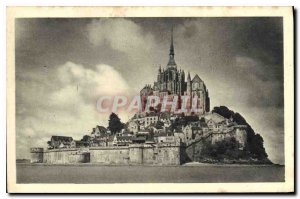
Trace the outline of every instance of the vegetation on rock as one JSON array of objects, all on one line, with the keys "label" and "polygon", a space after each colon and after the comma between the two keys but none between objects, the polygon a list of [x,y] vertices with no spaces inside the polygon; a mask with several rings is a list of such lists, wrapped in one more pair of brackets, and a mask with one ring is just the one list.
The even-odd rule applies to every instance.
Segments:
[{"label": "vegetation on rock", "polygon": [[[221,107],[214,107],[212,111],[214,113],[216,113],[228,119],[231,118],[239,125],[246,125],[247,139],[247,144],[245,148],[245,153],[243,154],[237,154],[242,156],[245,155],[258,160],[268,162],[268,156],[265,150],[263,143],[263,139],[259,134],[255,133],[251,126],[250,126],[244,118],[240,114],[228,109],[228,108],[224,106],[219,106]],[[228,144],[232,147],[233,143],[229,144],[225,139],[223,143],[219,143],[215,150],[220,151],[219,149]],[[232,153],[235,153],[235,150],[232,150]]]}]

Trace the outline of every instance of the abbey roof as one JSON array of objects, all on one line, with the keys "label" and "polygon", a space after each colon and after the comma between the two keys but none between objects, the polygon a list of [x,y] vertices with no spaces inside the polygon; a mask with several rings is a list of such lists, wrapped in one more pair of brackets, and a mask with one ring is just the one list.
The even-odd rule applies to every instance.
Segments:
[{"label": "abbey roof", "polygon": [[202,82],[203,82],[202,79],[197,75],[199,74],[196,74],[192,81],[195,82],[195,81]]}]

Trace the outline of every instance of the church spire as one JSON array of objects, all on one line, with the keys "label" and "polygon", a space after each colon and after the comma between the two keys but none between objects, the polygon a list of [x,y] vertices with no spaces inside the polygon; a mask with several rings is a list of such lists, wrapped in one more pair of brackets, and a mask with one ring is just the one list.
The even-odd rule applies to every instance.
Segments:
[{"label": "church spire", "polygon": [[171,39],[170,50],[169,57],[169,61],[167,66],[169,67],[167,68],[171,67],[175,67],[176,69],[176,65],[174,57],[175,53],[174,52],[173,35],[173,28],[172,26],[171,33]]},{"label": "church spire", "polygon": [[171,33],[171,39],[170,50],[170,54],[169,55],[174,57],[174,51],[173,38],[173,28],[172,26]]}]

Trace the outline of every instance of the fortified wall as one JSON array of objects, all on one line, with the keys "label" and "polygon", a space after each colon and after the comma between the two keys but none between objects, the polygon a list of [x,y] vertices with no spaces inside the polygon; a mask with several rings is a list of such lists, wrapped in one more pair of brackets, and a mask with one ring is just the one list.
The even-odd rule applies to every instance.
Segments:
[{"label": "fortified wall", "polygon": [[43,161],[44,149],[42,148],[32,148],[30,149],[31,157],[31,163],[42,163]]},{"label": "fortified wall", "polygon": [[94,147],[78,149],[65,149],[45,150],[47,151],[39,150],[31,150],[31,155],[32,159],[31,162],[36,163],[61,164],[88,163],[111,164],[123,165],[130,164],[147,164],[170,165],[179,165],[183,163],[185,159],[184,154],[181,153],[182,149],[182,146],[178,144],[160,144],[156,145],[144,144],[138,144],[134,145],[127,146],[121,147]]}]

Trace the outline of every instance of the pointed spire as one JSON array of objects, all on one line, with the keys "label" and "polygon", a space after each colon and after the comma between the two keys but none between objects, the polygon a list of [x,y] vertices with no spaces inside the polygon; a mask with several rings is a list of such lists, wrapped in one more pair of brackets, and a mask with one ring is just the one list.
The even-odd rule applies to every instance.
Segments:
[{"label": "pointed spire", "polygon": [[175,67],[176,69],[176,65],[174,57],[175,53],[174,52],[173,35],[173,27],[172,25],[171,34],[171,40],[170,49],[169,58],[168,67]]},{"label": "pointed spire", "polygon": [[187,80],[190,81],[191,81],[190,72],[188,72]]},{"label": "pointed spire", "polygon": [[170,50],[170,54],[169,55],[174,57],[175,53],[174,55],[174,51],[173,38],[173,27],[172,25],[171,32],[171,39]]}]

